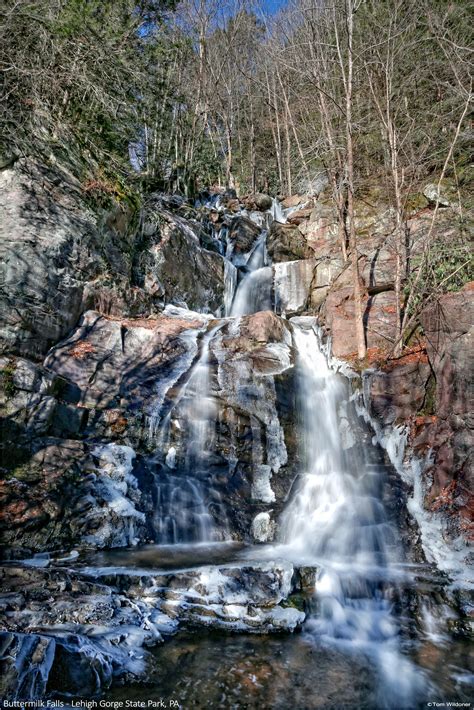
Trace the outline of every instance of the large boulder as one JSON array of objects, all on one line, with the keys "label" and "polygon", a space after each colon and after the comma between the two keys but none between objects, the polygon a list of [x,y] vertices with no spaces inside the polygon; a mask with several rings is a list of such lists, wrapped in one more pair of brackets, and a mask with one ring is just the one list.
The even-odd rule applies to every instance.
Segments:
[{"label": "large boulder", "polygon": [[[177,316],[163,314],[152,319],[119,319],[105,317],[94,311],[87,311],[82,318],[79,326],[70,337],[60,343],[49,352],[44,364],[47,370],[61,377],[64,382],[62,397],[82,407],[99,410],[131,407],[138,404],[147,412],[147,404],[158,398],[160,380],[171,381],[174,367],[177,379],[191,363],[197,352],[197,336],[207,327],[208,319],[195,313],[178,309]],[[171,308],[166,313],[175,312]]]},{"label": "large boulder", "polygon": [[272,198],[268,195],[263,193],[256,193],[251,195],[250,195],[245,199],[244,203],[247,209],[255,209],[261,211],[266,211],[271,209],[273,202]]},{"label": "large boulder", "polygon": [[237,216],[232,222],[228,234],[228,238],[233,246],[233,250],[236,254],[249,252],[260,234],[260,228],[251,220],[242,216]]},{"label": "large boulder", "polygon": [[192,310],[211,313],[218,311],[223,301],[225,264],[222,255],[201,247],[198,229],[187,220],[169,212],[161,213],[167,223],[161,227],[158,239],[154,236],[144,258],[144,289],[157,297],[161,304],[172,303],[185,306]]},{"label": "large boulder", "polygon": [[269,255],[273,262],[295,261],[295,260],[311,258],[314,254],[308,246],[304,237],[296,225],[284,224],[273,222],[267,239],[267,246]]}]

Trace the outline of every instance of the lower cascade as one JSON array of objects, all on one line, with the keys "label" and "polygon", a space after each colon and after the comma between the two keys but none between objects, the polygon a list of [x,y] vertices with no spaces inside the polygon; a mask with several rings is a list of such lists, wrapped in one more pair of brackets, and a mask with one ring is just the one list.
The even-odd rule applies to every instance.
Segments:
[{"label": "lower cascade", "polygon": [[[309,259],[273,263],[268,243],[272,222],[282,227],[292,212],[274,199],[270,208],[258,214],[243,210],[231,219],[246,221],[242,244],[231,226],[214,227],[221,299],[213,313],[190,310],[184,302],[168,304],[156,319],[122,322],[90,312],[74,336],[52,350],[45,363],[69,382],[68,357],[74,352],[74,373],[84,405],[111,397],[108,414],[119,443],[107,441],[104,424],[95,432],[77,506],[74,547],[64,552],[39,552],[5,567],[7,626],[2,636],[3,657],[14,699],[105,697],[105,702],[144,701],[153,696],[178,698],[179,707],[364,708],[420,708],[443,697],[454,677],[459,699],[473,678],[468,672],[464,592],[425,559],[416,525],[409,515],[405,486],[373,432],[354,371],[331,357],[331,346],[314,315],[307,315],[315,263]],[[195,246],[199,241],[187,220],[179,216],[174,226]],[[116,387],[128,417],[116,417],[119,395],[109,386],[120,367],[126,374]],[[101,369],[112,351],[111,363],[101,385]],[[219,199],[211,199],[208,209],[221,210]],[[98,367],[86,358],[97,351]],[[103,421],[93,411],[88,422]],[[121,439],[122,429],[134,422]]]},{"label": "lower cascade", "polygon": [[304,471],[290,502],[282,516],[280,537],[283,544],[274,551],[296,562],[316,565],[318,569],[315,598],[317,613],[311,616],[306,626],[306,633],[314,639],[352,653],[359,652],[367,654],[375,663],[380,675],[379,701],[382,707],[411,707],[423,686],[423,677],[400,653],[398,623],[393,613],[391,598],[402,551],[397,544],[396,530],[388,521],[382,499],[385,480],[383,469],[369,461],[364,448],[353,439],[346,444],[341,434],[341,410],[349,401],[348,385],[341,376],[332,371],[321,348],[315,318],[292,318],[293,334],[298,357]]}]

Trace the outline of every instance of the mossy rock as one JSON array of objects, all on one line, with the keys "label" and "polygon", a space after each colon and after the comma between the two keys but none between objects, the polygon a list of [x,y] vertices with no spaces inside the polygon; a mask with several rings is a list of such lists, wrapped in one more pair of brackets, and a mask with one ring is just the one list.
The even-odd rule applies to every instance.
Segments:
[{"label": "mossy rock", "polygon": [[308,599],[307,595],[300,593],[295,593],[290,595],[287,599],[281,601],[280,605],[284,608],[293,608],[298,610],[304,612],[307,604]]},{"label": "mossy rock", "polygon": [[429,203],[428,199],[420,192],[415,193],[411,193],[408,197],[405,204],[405,211],[408,217],[428,207]]},{"label": "mossy rock", "polygon": [[3,390],[7,399],[12,399],[15,395],[17,391],[17,388],[14,381],[14,377],[16,369],[16,363],[12,358],[3,369],[0,370],[0,386]]}]

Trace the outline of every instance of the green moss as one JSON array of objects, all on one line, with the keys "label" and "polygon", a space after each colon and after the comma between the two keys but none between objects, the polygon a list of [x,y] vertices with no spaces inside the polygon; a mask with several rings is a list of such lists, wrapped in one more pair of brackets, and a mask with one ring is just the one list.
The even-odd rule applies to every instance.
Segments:
[{"label": "green moss", "polygon": [[405,212],[407,217],[408,217],[426,208],[429,204],[429,202],[425,196],[420,192],[415,193],[411,193],[407,198],[405,205]]},{"label": "green moss", "polygon": [[306,601],[307,603],[307,597],[300,593],[295,593],[290,595],[287,599],[283,600],[280,604],[283,608],[294,608],[300,611],[305,611]]},{"label": "green moss", "polygon": [[16,466],[5,473],[5,478],[14,478],[20,481],[27,483],[33,483],[39,481],[41,478],[41,472],[35,467],[28,463],[24,463]]},{"label": "green moss", "polygon": [[16,369],[16,363],[12,358],[8,363],[0,372],[1,380],[3,389],[7,398],[12,399],[15,395],[17,391],[17,388],[14,382],[14,376]]},{"label": "green moss", "polygon": [[436,410],[436,381],[432,372],[425,386],[425,395],[422,407],[419,412],[420,415],[427,416],[431,416],[435,414]]}]

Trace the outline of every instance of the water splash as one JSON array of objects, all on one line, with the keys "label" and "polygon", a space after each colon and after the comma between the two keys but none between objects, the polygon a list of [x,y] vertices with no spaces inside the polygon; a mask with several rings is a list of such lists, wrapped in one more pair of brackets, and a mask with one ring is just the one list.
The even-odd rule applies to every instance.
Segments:
[{"label": "water splash", "polygon": [[398,556],[395,533],[387,518],[382,500],[383,471],[365,461],[363,446],[354,445],[345,450],[341,437],[339,424],[341,405],[350,397],[345,381],[330,369],[319,342],[315,318],[292,318],[294,342],[298,355],[303,459],[306,472],[301,478],[295,494],[282,517],[280,538],[283,544],[279,551],[292,559],[314,564],[319,568],[316,590],[318,614],[307,623],[307,633],[317,642],[332,645],[351,653],[363,653],[371,658],[380,676],[380,707],[411,707],[424,686],[424,677],[400,651],[398,622],[392,612],[390,593],[390,581]]}]

